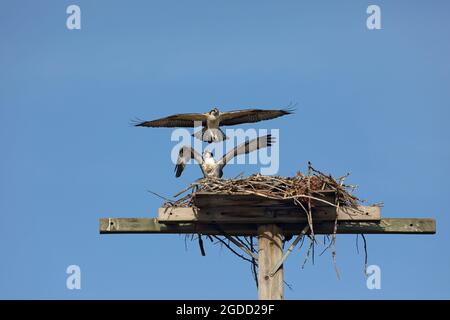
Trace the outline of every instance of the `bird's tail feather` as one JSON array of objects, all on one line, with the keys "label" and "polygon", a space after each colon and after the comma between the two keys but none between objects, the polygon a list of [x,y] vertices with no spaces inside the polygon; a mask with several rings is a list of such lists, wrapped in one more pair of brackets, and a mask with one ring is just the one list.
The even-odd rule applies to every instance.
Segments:
[{"label": "bird's tail feather", "polygon": [[216,129],[212,129],[202,128],[202,130],[197,131],[193,134],[191,135],[193,136],[200,140],[205,141],[209,143],[223,141],[229,139],[226,135],[220,128]]}]

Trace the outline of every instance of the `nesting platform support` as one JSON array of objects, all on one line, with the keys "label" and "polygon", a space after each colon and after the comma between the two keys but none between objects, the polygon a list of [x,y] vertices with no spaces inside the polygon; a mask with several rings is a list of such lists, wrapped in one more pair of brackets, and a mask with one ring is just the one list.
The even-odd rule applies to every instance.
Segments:
[{"label": "nesting platform support", "polygon": [[[180,207],[158,208],[158,218],[100,218],[100,234],[144,233],[155,234],[194,234],[230,236],[258,236],[258,298],[264,300],[284,299],[284,277],[283,262],[298,241],[299,236],[283,256],[283,238],[289,236],[297,236],[306,234],[308,225],[306,215],[289,201],[272,200],[252,195],[200,194],[195,198],[195,207]],[[314,203],[312,210],[314,234],[331,234],[335,231],[339,234],[434,234],[436,230],[436,223],[434,219],[426,218],[382,218],[380,207],[361,206],[354,209],[330,206],[321,201]],[[322,194],[329,204],[334,203],[332,194]],[[338,222],[335,230],[335,221]]]},{"label": "nesting platform support", "polygon": [[282,231],[276,224],[265,224],[258,227],[258,298],[261,300],[280,300],[284,299],[284,273],[283,266],[282,264],[273,275],[269,275],[276,265],[283,258],[283,236]]}]

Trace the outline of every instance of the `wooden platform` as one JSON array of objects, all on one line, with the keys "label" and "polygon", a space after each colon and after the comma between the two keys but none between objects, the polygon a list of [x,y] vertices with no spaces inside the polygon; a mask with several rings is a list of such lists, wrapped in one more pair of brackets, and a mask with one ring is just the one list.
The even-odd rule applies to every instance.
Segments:
[{"label": "wooden platform", "polygon": [[[293,199],[282,199],[284,200],[273,199],[251,194],[217,194],[202,192],[195,194],[193,198],[194,207],[182,208],[184,207],[171,207],[158,209],[158,221],[161,223],[176,223],[187,222],[210,223],[301,223],[307,221],[307,217],[305,211],[299,206],[295,205]],[[334,207],[335,200],[335,192],[325,191],[313,195],[314,197],[311,202],[313,221],[334,221],[336,218],[341,221],[379,221],[381,218],[380,208],[375,206],[360,206],[357,208],[342,207],[338,208]]]},{"label": "wooden platform", "polygon": [[[306,224],[307,220],[306,215],[303,209],[295,205],[292,199],[271,199],[250,194],[215,194],[203,192],[198,192],[193,199],[194,207],[177,207],[159,208],[157,218],[104,218],[100,220],[100,233],[104,234],[113,233],[160,233],[164,234],[197,233],[215,235],[223,234],[234,235],[257,235],[258,226],[262,224],[276,224],[281,227],[285,235],[292,235],[299,234]],[[374,234],[434,234],[436,230],[435,219],[393,218],[381,218],[381,207],[371,206],[360,206],[355,209],[342,207],[338,208],[334,207],[336,193],[325,190],[313,194],[314,198],[311,202],[315,234],[329,234],[333,232],[334,222],[337,216],[338,224],[337,233],[344,234],[355,234],[359,233]]]}]

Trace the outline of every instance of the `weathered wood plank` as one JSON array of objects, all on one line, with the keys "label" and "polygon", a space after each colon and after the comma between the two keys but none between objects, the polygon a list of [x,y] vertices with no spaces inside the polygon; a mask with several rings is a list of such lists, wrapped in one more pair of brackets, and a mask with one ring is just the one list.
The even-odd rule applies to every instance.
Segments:
[{"label": "weathered wood plank", "polygon": [[[219,229],[215,224],[190,223],[170,224],[165,224],[161,223],[155,218],[102,218],[100,221],[100,234],[107,234],[135,233],[168,234],[187,234],[198,233],[214,235],[218,235],[224,232],[230,235],[257,235],[257,224],[221,224]],[[339,221],[337,231],[340,234],[356,234],[360,233],[369,234],[436,234],[436,223],[434,219],[428,218],[384,218],[379,221]],[[318,222],[314,223],[314,234],[328,234],[332,233],[333,227],[333,222]],[[279,225],[283,230],[284,235],[298,235],[306,224],[281,224]]]},{"label": "weathered wood plank", "polygon": [[[252,194],[240,193],[224,194],[220,194],[208,192],[196,192],[193,198],[193,202],[195,206],[200,208],[222,206],[241,206],[264,207],[296,207],[294,203],[293,199],[287,199],[281,200],[268,198]],[[332,190],[324,190],[319,192],[315,192],[311,195],[333,204],[335,204],[336,192]],[[312,206],[330,206],[323,201],[315,200],[311,200]]]},{"label": "weathered wood plank", "polygon": [[[307,220],[305,212],[300,207],[291,208],[269,207],[238,207],[224,206],[226,207],[202,208],[197,209],[193,208],[170,207],[158,209],[158,221],[164,223],[196,222],[207,223],[213,222],[222,223],[300,223]],[[375,206],[361,206],[357,209],[354,209],[342,207],[338,209],[334,207],[316,207],[312,209],[313,221],[334,221],[337,213],[338,221],[379,221],[381,218],[380,208]]]}]

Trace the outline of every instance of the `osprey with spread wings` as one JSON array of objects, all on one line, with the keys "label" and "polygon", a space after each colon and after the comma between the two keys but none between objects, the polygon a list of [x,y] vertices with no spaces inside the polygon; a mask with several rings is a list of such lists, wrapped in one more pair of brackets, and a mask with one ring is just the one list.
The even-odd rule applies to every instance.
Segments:
[{"label": "osprey with spread wings", "polygon": [[220,112],[218,108],[216,107],[206,113],[194,113],[178,114],[156,120],[140,122],[134,125],[141,127],[191,127],[202,126],[202,130],[194,133],[194,136],[202,141],[213,142],[223,141],[228,138],[220,128],[220,126],[228,126],[246,123],[252,123],[272,119],[293,113],[292,109],[271,110],[255,109],[249,109],[225,112]]},{"label": "osprey with spread wings", "polygon": [[250,153],[257,150],[270,147],[275,141],[275,139],[271,134],[259,137],[251,140],[248,140],[229,151],[219,160],[215,161],[213,154],[207,150],[204,152],[203,156],[194,149],[192,147],[184,146],[180,149],[175,169],[177,178],[180,177],[186,165],[191,159],[195,159],[199,165],[205,178],[222,178],[223,174],[223,168],[236,156]]}]

